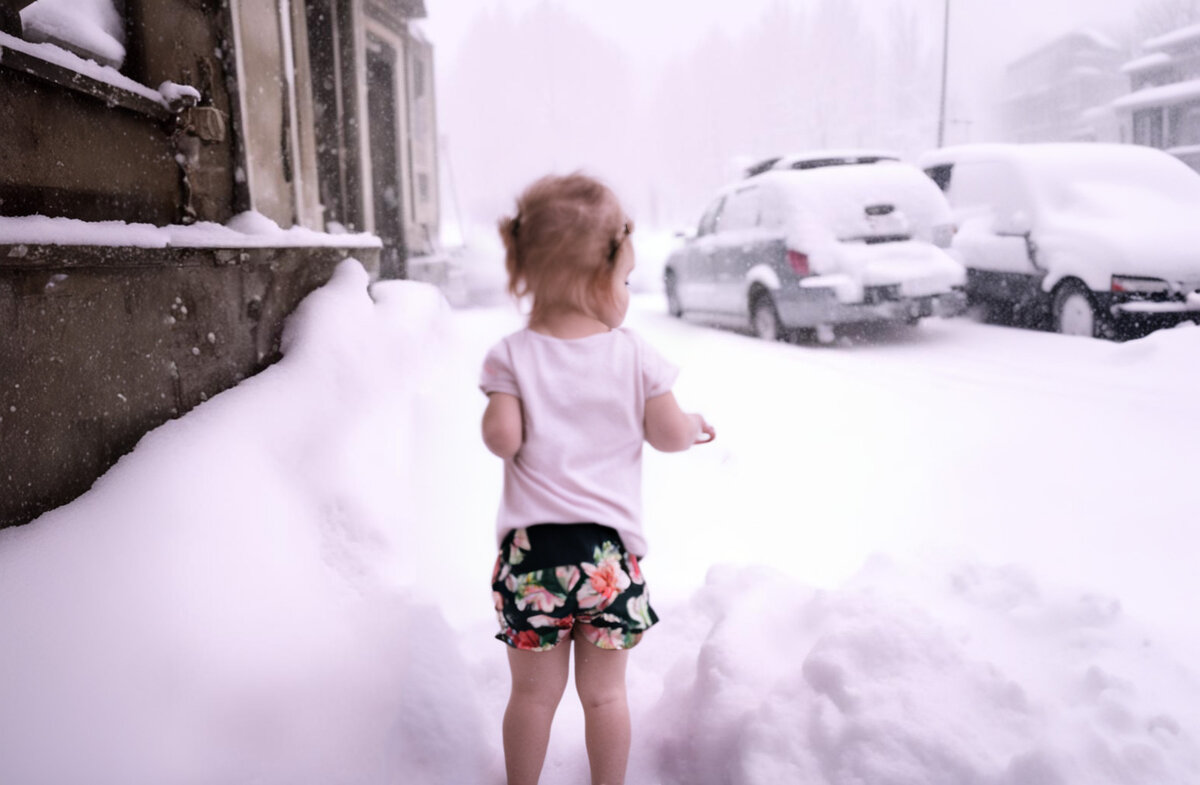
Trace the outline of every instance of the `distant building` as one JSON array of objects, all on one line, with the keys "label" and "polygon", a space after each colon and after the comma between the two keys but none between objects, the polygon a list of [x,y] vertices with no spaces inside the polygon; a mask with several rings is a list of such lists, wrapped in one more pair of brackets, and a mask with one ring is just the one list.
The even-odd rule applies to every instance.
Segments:
[{"label": "distant building", "polygon": [[1113,107],[1125,123],[1131,142],[1161,149],[1175,155],[1200,171],[1200,24],[1179,29],[1143,42],[1141,56],[1124,64],[1121,69],[1129,78],[1132,92],[1114,101]]},{"label": "distant building", "polygon": [[1125,58],[1119,47],[1105,36],[1093,31],[1077,31],[1053,40],[1010,64],[1005,72],[1002,117],[1007,139],[1018,142],[1090,141],[1119,141],[1119,125],[1111,109],[1111,101],[1125,91],[1125,81],[1118,68]]}]

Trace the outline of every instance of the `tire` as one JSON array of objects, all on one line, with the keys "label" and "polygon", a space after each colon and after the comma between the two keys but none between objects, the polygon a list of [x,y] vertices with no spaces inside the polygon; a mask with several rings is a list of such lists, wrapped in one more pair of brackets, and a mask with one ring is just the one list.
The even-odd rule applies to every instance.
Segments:
[{"label": "tire", "polygon": [[1059,285],[1054,293],[1052,303],[1052,327],[1058,334],[1075,335],[1099,338],[1107,334],[1106,320],[1088,289],[1076,281],[1068,281]]},{"label": "tire", "polygon": [[755,335],[766,340],[775,341],[779,340],[783,332],[777,310],[770,294],[764,290],[754,294],[751,302],[750,315],[751,328]]},{"label": "tire", "polygon": [[667,270],[664,276],[664,285],[667,301],[668,313],[672,316],[678,318],[682,316],[683,312],[682,304],[679,298],[678,293],[677,282],[675,273],[671,270]]}]

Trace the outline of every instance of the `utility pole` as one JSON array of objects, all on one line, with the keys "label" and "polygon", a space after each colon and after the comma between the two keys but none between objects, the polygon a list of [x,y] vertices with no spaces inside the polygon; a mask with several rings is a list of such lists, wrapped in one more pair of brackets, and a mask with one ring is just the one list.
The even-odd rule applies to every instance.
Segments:
[{"label": "utility pole", "polygon": [[948,56],[950,1],[945,0],[943,24],[943,49],[940,103],[937,140],[937,148],[944,147],[945,135],[947,90]]}]

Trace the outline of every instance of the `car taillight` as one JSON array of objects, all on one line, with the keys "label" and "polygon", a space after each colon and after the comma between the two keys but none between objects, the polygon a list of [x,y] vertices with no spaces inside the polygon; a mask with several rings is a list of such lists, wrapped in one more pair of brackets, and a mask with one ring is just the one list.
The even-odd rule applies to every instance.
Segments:
[{"label": "car taillight", "polygon": [[788,250],[787,255],[788,262],[792,269],[799,275],[809,275],[810,273],[808,256],[806,254],[792,250]]},{"label": "car taillight", "polygon": [[1166,294],[1171,291],[1171,287],[1167,280],[1145,277],[1113,275],[1111,279],[1111,291],[1119,293],[1136,294]]}]

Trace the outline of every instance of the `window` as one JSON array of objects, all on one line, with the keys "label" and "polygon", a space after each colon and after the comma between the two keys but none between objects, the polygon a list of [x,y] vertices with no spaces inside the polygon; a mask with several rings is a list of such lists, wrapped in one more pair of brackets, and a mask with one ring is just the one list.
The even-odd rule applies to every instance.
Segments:
[{"label": "window", "polygon": [[1159,107],[1136,112],[1133,119],[1133,143],[1159,148],[1163,148],[1163,124],[1162,111]]},{"label": "window", "polygon": [[424,63],[417,57],[412,60],[413,69],[412,74],[414,90],[414,99],[421,99],[425,94],[425,70]]},{"label": "window", "polygon": [[925,172],[944,193],[949,189],[951,181],[953,168],[953,164],[945,164],[926,169]]},{"label": "window", "polygon": [[758,226],[760,215],[760,190],[754,187],[747,187],[736,192],[729,197],[722,213],[720,231],[736,231],[750,229]]},{"label": "window", "polygon": [[719,197],[708,209],[701,218],[698,229],[697,236],[702,236],[716,232],[719,228],[721,217],[721,211],[725,201],[725,197]]},{"label": "window", "polygon": [[1188,147],[1200,145],[1200,106],[1193,104],[1171,108],[1171,147]]}]

